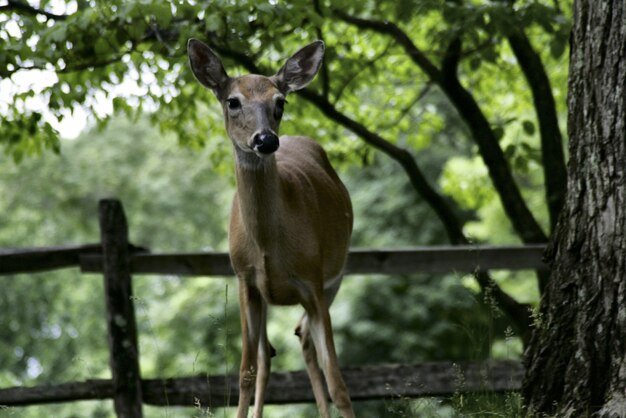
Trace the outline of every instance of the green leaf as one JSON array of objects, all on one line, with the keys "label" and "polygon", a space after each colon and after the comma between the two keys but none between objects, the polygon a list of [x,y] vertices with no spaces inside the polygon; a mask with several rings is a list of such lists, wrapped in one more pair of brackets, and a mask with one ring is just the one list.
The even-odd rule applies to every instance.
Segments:
[{"label": "green leaf", "polygon": [[128,26],[128,32],[133,39],[139,39],[143,37],[146,33],[146,24],[147,23],[142,20],[134,20],[131,25]]},{"label": "green leaf", "polygon": [[55,42],[59,43],[65,41],[67,33],[67,28],[63,25],[59,24],[54,26],[52,30],[49,33],[50,39]]},{"label": "green leaf", "polygon": [[221,29],[222,25],[222,20],[220,16],[218,14],[214,13],[208,13],[205,18],[205,23],[207,31],[212,32],[216,32]]},{"label": "green leaf", "polygon": [[521,145],[522,149],[523,149],[526,156],[530,161],[534,161],[538,164],[542,164],[541,157],[541,153],[538,149],[534,148],[526,142],[522,142]]},{"label": "green leaf", "polygon": [[23,150],[20,148],[16,148],[13,152],[13,159],[16,164],[18,164],[23,160],[24,154]]},{"label": "green leaf", "polygon": [[93,23],[97,21],[98,17],[98,10],[95,8],[88,8],[80,12],[80,14],[74,21],[80,29],[84,30],[90,28],[93,24]]},{"label": "green leaf", "polygon": [[565,51],[567,44],[566,38],[559,36],[555,36],[550,42],[550,53],[553,58],[558,59],[562,56]]},{"label": "green leaf", "polygon": [[527,135],[533,135],[535,132],[535,126],[533,122],[529,120],[525,120],[522,122],[522,126],[524,131]]},{"label": "green leaf", "polygon": [[157,22],[160,27],[166,27],[170,24],[172,17],[171,9],[169,3],[163,2],[165,3],[158,3],[154,4],[153,9],[153,14]]},{"label": "green leaf", "polygon": [[482,61],[480,58],[472,58],[469,63],[470,67],[471,70],[474,71],[478,70],[480,68]]},{"label": "green leaf", "polygon": [[[40,57],[35,56],[31,58],[35,67],[43,68],[49,62],[47,59]],[[1,62],[1,57],[0,60]]]},{"label": "green leaf", "polygon": [[504,134],[505,132],[503,127],[502,126],[498,126],[493,129],[493,133],[496,138],[496,140],[500,141],[504,136]]},{"label": "green leaf", "polygon": [[116,113],[122,112],[126,114],[127,115],[131,115],[132,113],[132,108],[130,107],[125,99],[121,97],[116,97],[112,99],[114,113],[118,114]]},{"label": "green leaf", "polygon": [[518,155],[514,158],[513,163],[514,169],[519,172],[524,174],[528,173],[529,165],[529,159],[521,155]]},{"label": "green leaf", "polygon": [[516,151],[516,146],[512,144],[510,144],[505,148],[504,153],[505,157],[508,159],[510,159],[515,155]]},{"label": "green leaf", "polygon": [[94,50],[97,55],[107,55],[110,51],[110,47],[108,43],[105,38],[101,37],[99,37],[96,41],[94,45]]}]

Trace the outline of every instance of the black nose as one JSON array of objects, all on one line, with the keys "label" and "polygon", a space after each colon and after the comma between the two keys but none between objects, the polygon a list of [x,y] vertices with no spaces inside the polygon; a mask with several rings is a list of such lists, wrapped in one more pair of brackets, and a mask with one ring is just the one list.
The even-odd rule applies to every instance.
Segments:
[{"label": "black nose", "polygon": [[253,139],[253,149],[263,154],[270,154],[274,152],[278,149],[279,145],[279,138],[274,134],[270,132],[262,132],[255,135]]}]

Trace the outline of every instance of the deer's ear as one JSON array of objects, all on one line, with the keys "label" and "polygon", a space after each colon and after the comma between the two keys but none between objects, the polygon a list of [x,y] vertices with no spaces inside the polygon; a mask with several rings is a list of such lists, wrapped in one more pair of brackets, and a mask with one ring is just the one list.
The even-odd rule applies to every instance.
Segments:
[{"label": "deer's ear", "polygon": [[200,41],[192,38],[188,42],[187,49],[191,68],[194,75],[201,84],[212,90],[217,94],[221,87],[225,85],[229,78],[223,67],[220,59],[207,45]]},{"label": "deer's ear", "polygon": [[318,40],[302,48],[286,61],[284,65],[273,78],[276,82],[284,94],[294,91],[302,89],[311,82],[319,70],[322,63],[325,47],[323,41]]}]

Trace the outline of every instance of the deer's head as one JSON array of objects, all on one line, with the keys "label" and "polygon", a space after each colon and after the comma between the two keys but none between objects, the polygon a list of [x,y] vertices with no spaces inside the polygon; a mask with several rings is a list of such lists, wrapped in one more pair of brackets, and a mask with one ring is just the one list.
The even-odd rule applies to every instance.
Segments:
[{"label": "deer's head", "polygon": [[192,71],[200,83],[213,91],[222,105],[227,132],[236,147],[243,152],[254,153],[261,157],[274,153],[279,147],[278,131],[288,93],[304,88],[315,76],[320,68],[324,51],[324,43],[320,41],[313,42],[301,49],[288,59],[281,69],[271,77],[251,74],[238,77],[229,77],[224,69],[220,59],[207,45],[195,39],[190,39],[188,43],[188,53]]}]

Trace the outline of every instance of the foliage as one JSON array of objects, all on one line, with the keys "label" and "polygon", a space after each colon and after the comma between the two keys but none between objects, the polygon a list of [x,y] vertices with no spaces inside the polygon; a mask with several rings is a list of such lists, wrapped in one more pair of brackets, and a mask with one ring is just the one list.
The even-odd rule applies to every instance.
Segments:
[{"label": "foliage", "polygon": [[[4,214],[0,226],[0,246],[9,247],[46,246],[67,243],[98,242],[96,200],[109,195],[123,199],[129,220],[132,241],[159,250],[224,249],[226,216],[232,189],[230,179],[216,176],[208,162],[207,153],[179,147],[173,137],[164,137],[144,122],[134,123],[118,119],[103,133],[91,132],[74,141],[66,141],[61,155],[27,159],[18,166],[10,164],[0,167],[1,210]],[[0,381],[3,387],[48,382],[60,382],[109,376],[102,282],[98,276],[82,275],[72,269],[59,272],[8,277],[0,299],[0,322],[11,325],[2,329],[3,348],[0,352]],[[142,369],[145,376],[191,374],[204,370],[225,371],[222,366],[237,364],[238,339],[230,337],[238,330],[237,306],[233,299],[233,283],[229,285],[231,296],[225,294],[226,281],[198,278],[188,281],[174,277],[136,277],[134,283],[142,357]],[[109,416],[110,408],[93,402],[86,404],[83,416]],[[54,407],[64,417],[77,406]],[[27,408],[33,416],[39,416],[39,408]]]},{"label": "foliage", "polygon": [[[64,141],[62,155],[31,158],[19,164],[0,167],[0,189],[5,196],[0,241],[3,246],[41,246],[64,243],[97,241],[96,205],[98,197],[113,195],[124,199],[133,242],[156,250],[194,250],[202,247],[224,249],[226,213],[233,186],[229,179],[215,175],[206,157],[210,150],[197,151],[178,147],[173,137],[160,135],[144,123],[115,120],[102,133],[91,131],[74,141]],[[437,278],[410,278],[414,286],[408,286],[408,278],[347,278],[332,310],[340,352],[346,364],[376,361],[418,361],[422,359],[455,359],[484,357],[491,338],[496,339],[495,323],[454,275]],[[9,277],[0,300],[2,322],[11,324],[3,330],[4,350],[0,351],[2,386],[74,380],[108,376],[101,281],[97,276],[81,275],[71,270],[42,275]],[[238,364],[239,331],[235,283],[212,278],[136,277],[134,281],[143,373],[146,377],[235,372]],[[387,160],[374,158],[370,164],[343,174],[351,191],[359,221],[355,233],[355,244],[366,243],[383,246],[419,241],[437,243],[442,238],[439,224],[427,221],[434,216],[407,191],[403,176],[375,175],[390,170]],[[302,368],[297,339],[291,334],[302,310],[297,308],[271,310],[269,335],[279,354],[274,363],[274,370],[290,370]],[[402,316],[396,329],[413,329],[390,350],[384,338],[391,329],[387,318]],[[107,404],[85,403],[85,416],[109,416]],[[387,191],[386,197],[403,196],[407,199],[381,199],[382,193],[367,193],[364,184]],[[53,407],[61,417],[75,409],[75,405]],[[286,409],[298,415],[315,410],[296,406]],[[36,417],[41,409],[35,407],[23,410]],[[389,411],[390,405],[378,404],[376,411]],[[404,222],[403,216],[421,221],[413,225]],[[149,408],[150,416],[161,416],[162,411]],[[177,416],[179,410],[170,408],[167,416]],[[398,221],[386,223],[383,213]],[[374,292],[380,296],[374,300],[369,296]],[[275,416],[286,413],[285,406]],[[405,215],[417,211],[419,216]]]},{"label": "foliage", "polygon": [[[214,129],[222,123],[194,110],[199,101],[212,101],[210,94],[194,83],[186,64],[185,42],[190,36],[217,39],[224,48],[242,52],[270,67],[308,40],[323,34],[327,45],[326,70],[315,85],[329,84],[326,94],[348,114],[353,115],[371,129],[399,142],[408,141],[419,148],[426,146],[443,126],[437,107],[419,105],[430,84],[399,47],[383,36],[367,34],[334,18],[333,8],[354,7],[350,2],[316,3],[316,8],[304,3],[279,1],[268,4],[244,1],[231,2],[91,1],[80,0],[63,3],[40,2],[39,10],[55,10],[47,15],[30,13],[6,5],[0,16],[0,37],[8,43],[0,58],[0,77],[8,78],[27,70],[37,69],[53,74],[51,83],[40,91],[30,90],[15,95],[2,112],[3,127],[30,126],[30,137],[3,136],[9,154],[32,152],[22,141],[56,146],[55,135],[40,112],[28,112],[28,101],[40,97],[54,122],[66,117],[75,106],[85,106],[100,123],[109,117],[99,111],[103,100],[111,102],[113,109],[133,114],[157,107],[161,110],[153,115],[164,128],[175,131],[184,141],[205,143],[207,127]],[[502,41],[512,27],[528,27],[538,43],[547,43],[554,58],[561,58],[566,43],[569,23],[560,10],[537,1],[518,1],[514,12],[503,2],[470,2],[462,4],[440,0],[415,2],[365,2],[358,5],[362,15],[399,21],[435,60],[447,42],[461,30],[467,44],[462,75],[479,95],[494,119],[522,125],[529,134],[533,135],[532,104],[510,51]],[[311,133],[321,138],[339,139],[340,135],[322,118],[313,116]],[[310,114],[311,108],[295,103],[284,128],[288,131],[293,120],[301,123],[303,114]],[[234,63],[226,57],[228,70],[237,74]],[[510,103],[507,109],[494,104]],[[40,139],[31,135],[42,130]]]},{"label": "foliage", "polygon": [[[0,113],[4,151],[17,160],[46,148],[59,149],[54,127],[76,107],[85,107],[98,125],[108,122],[110,111],[121,111],[133,117],[152,109],[151,118],[163,130],[175,133],[183,144],[207,144],[215,161],[221,161],[227,152],[219,110],[211,93],[194,81],[186,63],[185,41],[193,36],[207,41],[224,56],[227,70],[236,75],[249,63],[270,74],[288,54],[312,38],[322,37],[327,44],[325,66],[312,89],[369,131],[381,133],[386,141],[409,150],[420,150],[451,135],[467,146],[468,132],[461,122],[450,126],[451,118],[460,119],[450,101],[442,98],[440,81],[424,73],[402,46],[385,34],[363,30],[342,18],[339,12],[396,23],[434,65],[443,65],[450,41],[460,37],[464,43],[457,78],[466,85],[489,120],[516,178],[523,187],[542,192],[543,180],[538,165],[539,137],[532,99],[515,56],[506,42],[507,37],[524,29],[535,44],[551,46],[539,55],[557,70],[550,73],[556,82],[556,103],[563,103],[565,69],[560,60],[564,53],[569,25],[569,5],[535,0],[505,1],[455,1],[433,0],[389,2],[360,2],[358,13],[351,2],[314,1],[312,6],[305,2],[274,1],[266,4],[253,1],[110,1],[82,0],[63,2],[41,1],[37,8],[18,8],[13,1],[0,9],[0,37],[8,43],[0,58],[0,74],[5,84],[26,71],[42,71],[50,81],[43,87],[10,94]],[[325,142],[337,159],[351,164],[368,158],[371,150],[319,111],[320,107],[296,95],[283,123],[283,133],[307,132]],[[461,162],[447,167],[443,191],[464,205],[465,195],[451,185],[465,177]],[[494,194],[487,171],[475,175],[482,185],[480,195]],[[531,209],[543,219],[545,203],[538,199]],[[32,111],[34,101],[44,104]],[[479,155],[474,147],[470,159]]]}]

